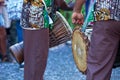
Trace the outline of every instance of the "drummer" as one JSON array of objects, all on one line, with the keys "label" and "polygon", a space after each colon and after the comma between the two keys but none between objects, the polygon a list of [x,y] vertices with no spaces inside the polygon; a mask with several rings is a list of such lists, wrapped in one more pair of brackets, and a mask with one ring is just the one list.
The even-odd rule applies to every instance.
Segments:
[{"label": "drummer", "polygon": [[[116,55],[118,48],[120,40],[120,9],[118,4],[120,4],[120,0],[114,0],[114,3],[113,0],[96,0],[95,4],[96,4],[94,9],[95,17],[94,15],[95,21],[93,27],[93,32],[92,34],[90,46],[88,54],[87,63],[87,79],[85,80],[110,80],[110,78],[114,61],[115,61]],[[85,0],[76,0],[76,1],[72,16],[72,22],[76,24],[81,24],[81,23],[83,20],[83,16],[80,12],[82,6],[85,2]]]},{"label": "drummer", "polygon": [[[54,10],[59,10],[60,9],[68,11],[66,10],[72,10],[74,5],[74,2],[72,2],[68,3],[68,6],[64,0],[59,1],[61,0],[55,0],[55,7],[53,8],[57,8]],[[20,64],[20,68],[23,68],[25,66],[20,63],[19,64]],[[14,46],[13,44],[12,46]],[[53,12],[53,14],[54,14],[54,13]],[[12,50],[12,49],[11,48],[11,50]],[[13,54],[14,54],[14,53],[13,52]]]},{"label": "drummer", "polygon": [[[22,22],[22,26],[24,29],[24,56],[25,63],[24,72],[25,70],[24,75],[24,80],[43,80],[43,77],[47,62],[48,53],[49,47],[49,29],[47,27],[49,27],[48,26],[41,27],[41,25],[39,30],[29,30],[26,28],[30,28],[35,26],[33,25],[29,25],[31,24],[27,22],[28,16],[27,16],[28,14],[25,9],[26,9],[30,8],[27,6],[31,5],[28,3],[31,3],[31,4],[34,3],[34,2],[36,3],[32,5],[34,5],[38,2],[35,1],[39,1],[37,0],[32,1],[32,3],[30,1],[32,0],[24,0],[23,7],[22,20],[21,24]],[[65,0],[55,0],[55,2],[57,5],[57,7],[63,9],[68,10],[72,10],[72,7],[70,7],[63,1]],[[47,0],[45,1],[49,1],[51,0]],[[40,25],[38,23],[38,25],[36,27]],[[42,1],[42,0],[38,0],[40,1]],[[47,28],[43,28],[45,27]],[[27,26],[28,25],[30,26]]]}]

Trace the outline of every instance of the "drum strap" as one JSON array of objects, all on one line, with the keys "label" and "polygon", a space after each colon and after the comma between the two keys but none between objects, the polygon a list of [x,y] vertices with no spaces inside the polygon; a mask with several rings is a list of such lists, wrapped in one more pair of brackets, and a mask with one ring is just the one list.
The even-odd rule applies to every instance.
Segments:
[{"label": "drum strap", "polygon": [[88,17],[89,19],[90,15],[94,8],[94,3],[95,5],[96,0],[94,0],[94,2],[91,1],[90,3],[90,7],[88,13],[88,15],[87,15],[82,27],[82,32],[85,32],[86,28],[88,24],[88,19],[89,21]]}]

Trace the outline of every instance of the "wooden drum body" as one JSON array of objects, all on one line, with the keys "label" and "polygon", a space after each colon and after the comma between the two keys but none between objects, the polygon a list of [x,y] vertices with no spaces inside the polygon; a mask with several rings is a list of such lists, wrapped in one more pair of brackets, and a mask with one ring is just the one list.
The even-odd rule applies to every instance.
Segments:
[{"label": "wooden drum body", "polygon": [[49,34],[50,38],[50,42],[49,40],[50,45],[48,46],[53,47],[66,42],[69,40],[71,40],[72,30],[70,26],[66,20],[61,13],[57,12],[56,13],[56,17],[54,18],[56,18],[53,25],[53,29],[52,30],[51,29]]},{"label": "wooden drum body", "polygon": [[17,43],[13,45],[9,48],[11,53],[15,59],[20,65],[24,60],[23,47],[23,42],[19,42],[21,43]]}]

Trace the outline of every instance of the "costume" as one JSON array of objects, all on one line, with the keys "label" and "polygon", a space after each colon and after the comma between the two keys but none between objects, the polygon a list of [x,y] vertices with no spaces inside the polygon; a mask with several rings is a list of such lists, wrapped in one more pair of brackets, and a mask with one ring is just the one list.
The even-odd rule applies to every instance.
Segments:
[{"label": "costume", "polygon": [[92,34],[90,46],[88,54],[88,58],[87,62],[88,60],[87,76],[87,80],[110,80],[111,73],[113,65],[115,59],[119,44],[120,39],[119,35],[120,37],[120,27],[119,29],[120,22],[118,21],[111,20],[107,21],[98,21],[94,23],[93,34]]},{"label": "costume", "polygon": [[24,63],[25,61],[24,70],[24,80],[43,80],[43,75],[46,67],[48,54],[49,44],[49,29],[41,28],[43,29],[35,30],[28,30],[24,29]]},{"label": "costume", "polygon": [[[23,7],[24,7],[22,11],[21,25],[23,29],[24,41],[23,39],[24,43],[24,63],[25,61],[24,70],[24,79],[27,80],[43,80],[43,75],[46,67],[48,54],[49,44],[49,21],[48,16],[46,11],[45,10],[45,6],[44,5],[42,1],[38,0],[39,1],[35,0],[34,1],[32,0],[24,0]],[[43,19],[47,19],[48,20],[47,22],[43,22],[46,21]],[[44,14],[44,10],[45,12],[45,16]]]},{"label": "costume", "polygon": [[120,40],[120,11],[119,7],[120,1],[118,0],[96,0],[95,7],[94,15],[95,19],[95,21],[93,27],[93,32],[92,34],[90,46],[88,54],[87,63],[88,67],[87,68],[87,80],[110,80],[110,78],[114,61],[115,61],[116,53],[117,53]]}]

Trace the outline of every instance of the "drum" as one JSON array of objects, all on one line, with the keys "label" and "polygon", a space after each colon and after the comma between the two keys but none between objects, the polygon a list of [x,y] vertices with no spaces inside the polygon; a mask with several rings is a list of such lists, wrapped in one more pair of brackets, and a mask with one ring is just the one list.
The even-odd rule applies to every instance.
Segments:
[{"label": "drum", "polygon": [[17,43],[11,46],[10,45],[10,49],[9,47],[11,53],[15,59],[20,65],[24,60],[23,47],[23,42],[19,42],[21,43]]},{"label": "drum", "polygon": [[[53,25],[53,29],[51,30],[49,30],[49,46],[50,48],[58,45],[66,42],[69,40],[71,40],[72,32],[72,30],[70,26],[66,20],[62,15],[61,13],[57,12],[56,11],[56,15],[55,20]],[[18,63],[21,64],[24,60],[23,46],[23,42],[21,42],[13,45],[9,48],[12,54],[15,58]]]},{"label": "drum", "polygon": [[84,34],[86,33],[83,33],[79,27],[76,27],[73,32],[72,37],[72,49],[74,60],[76,64],[76,65],[80,71],[80,72],[85,73],[87,68],[87,54],[89,43],[88,37]]},{"label": "drum", "polygon": [[72,30],[70,26],[66,20],[62,15],[61,13],[57,12],[56,13],[56,17],[54,18],[56,18],[53,25],[53,29],[49,31],[51,32],[49,34],[50,38],[50,42],[48,43],[50,43],[50,47],[53,47],[66,42],[67,41],[71,39]]}]

